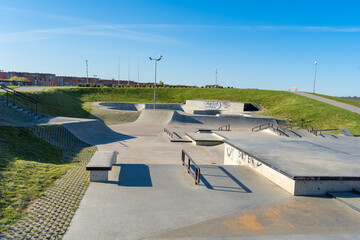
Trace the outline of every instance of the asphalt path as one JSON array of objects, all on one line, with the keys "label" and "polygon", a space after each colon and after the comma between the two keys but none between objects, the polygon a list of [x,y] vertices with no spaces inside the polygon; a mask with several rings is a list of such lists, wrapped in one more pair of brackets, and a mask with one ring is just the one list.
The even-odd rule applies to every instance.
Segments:
[{"label": "asphalt path", "polygon": [[295,92],[297,91],[293,92],[293,93],[306,97],[319,101],[344,109],[355,113],[360,114],[360,108],[355,106],[340,102],[322,97],[313,94],[302,92]]}]

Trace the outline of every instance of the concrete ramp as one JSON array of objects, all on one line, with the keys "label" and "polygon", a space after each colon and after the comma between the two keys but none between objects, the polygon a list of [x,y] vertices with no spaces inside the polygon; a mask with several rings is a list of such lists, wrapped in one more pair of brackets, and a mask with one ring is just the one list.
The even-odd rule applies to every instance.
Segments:
[{"label": "concrete ramp", "polygon": [[142,110],[140,115],[139,118],[134,122],[137,124],[149,124],[153,125],[162,126],[168,124],[172,119],[174,114],[174,110],[170,110],[152,109],[145,109],[143,110]]},{"label": "concrete ramp", "polygon": [[98,120],[93,120],[91,121],[78,122],[66,123],[61,124],[77,137],[81,140],[89,144],[94,145],[98,145],[127,140],[135,137],[126,135],[115,132],[105,125],[102,121]]}]

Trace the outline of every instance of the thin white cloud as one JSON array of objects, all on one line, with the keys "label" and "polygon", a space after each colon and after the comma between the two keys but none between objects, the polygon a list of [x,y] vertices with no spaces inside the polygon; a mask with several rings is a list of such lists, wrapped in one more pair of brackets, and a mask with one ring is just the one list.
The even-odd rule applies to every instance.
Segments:
[{"label": "thin white cloud", "polygon": [[111,25],[88,25],[90,26],[70,27],[49,29],[45,29],[28,31],[18,32],[4,33],[0,33],[0,42],[4,43],[9,42],[24,42],[40,40],[57,38],[60,36],[99,36],[106,37],[139,41],[147,42],[168,43],[181,43],[176,40],[165,36],[164,36],[137,31],[130,29],[115,27]]},{"label": "thin white cloud", "polygon": [[291,26],[269,25],[192,25],[170,24],[116,24],[112,25],[97,25],[104,28],[115,29],[120,29],[118,28],[125,29],[180,29],[178,28],[187,29],[228,29],[251,30],[256,30],[263,31],[268,30],[291,31],[302,31],[325,32],[360,32],[360,27],[344,27],[322,26]]}]

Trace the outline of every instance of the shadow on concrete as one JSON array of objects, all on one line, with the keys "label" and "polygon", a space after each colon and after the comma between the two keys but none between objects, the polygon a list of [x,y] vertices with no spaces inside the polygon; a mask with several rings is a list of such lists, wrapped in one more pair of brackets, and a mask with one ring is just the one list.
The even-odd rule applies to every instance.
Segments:
[{"label": "shadow on concrete", "polygon": [[119,110],[134,111],[138,111],[135,104],[133,103],[99,103],[100,106],[103,106],[107,108],[107,109],[114,110]]},{"label": "shadow on concrete", "polygon": [[135,187],[153,187],[152,183],[149,168],[147,165],[143,164],[120,164],[121,168],[119,176],[118,183],[116,183],[120,186]]},{"label": "shadow on concrete", "polygon": [[[224,168],[220,166],[200,166],[201,172],[200,180],[201,180],[200,186],[202,184],[208,188],[208,189],[218,191],[232,192],[245,193],[251,193],[252,191],[247,187],[233,175],[228,171]],[[234,186],[234,182],[235,184],[237,186]]]}]

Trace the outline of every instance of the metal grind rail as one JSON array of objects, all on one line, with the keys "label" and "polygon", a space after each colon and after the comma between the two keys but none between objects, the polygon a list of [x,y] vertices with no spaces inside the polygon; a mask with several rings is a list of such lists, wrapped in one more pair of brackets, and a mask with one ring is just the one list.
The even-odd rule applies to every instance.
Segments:
[{"label": "metal grind rail", "polygon": [[278,127],[279,126],[274,126],[274,124],[272,123],[266,123],[261,125],[260,125],[252,128],[252,132],[256,132],[270,128],[272,129],[280,135],[283,135],[288,136],[284,133],[285,132]]},{"label": "metal grind rail", "polygon": [[6,102],[7,106],[8,106],[10,102],[9,99],[9,94],[11,99],[12,97],[12,105],[15,106],[17,101],[17,98],[19,98],[25,101],[25,103],[31,104],[30,105],[30,112],[31,116],[37,116],[38,114],[38,109],[37,111],[38,105],[37,107],[38,101],[35,100],[22,93],[15,90],[7,87],[6,85],[0,84],[0,88],[6,91]]},{"label": "metal grind rail", "polygon": [[[188,173],[192,176],[195,181],[195,183],[197,186],[200,182],[200,168],[193,160],[185,150],[183,148],[182,153],[182,163],[187,169]],[[191,166],[191,165],[195,167],[195,171]]]},{"label": "metal grind rail", "polygon": [[230,124],[226,125],[224,125],[219,127],[219,131],[230,131]]}]

